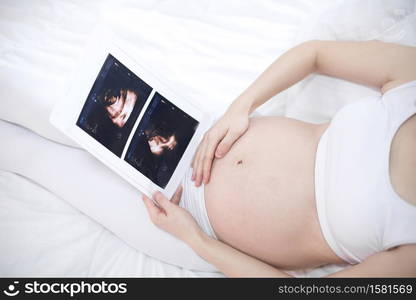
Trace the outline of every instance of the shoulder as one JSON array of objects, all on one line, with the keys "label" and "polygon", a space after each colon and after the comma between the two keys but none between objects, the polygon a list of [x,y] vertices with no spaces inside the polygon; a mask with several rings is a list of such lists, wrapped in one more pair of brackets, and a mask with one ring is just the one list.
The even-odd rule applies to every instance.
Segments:
[{"label": "shoulder", "polygon": [[380,268],[381,273],[394,277],[416,277],[416,244],[403,244],[405,245],[400,245],[388,250],[380,252],[374,255],[367,260],[368,265],[367,266],[372,269],[375,268]]},{"label": "shoulder", "polygon": [[396,44],[390,44],[389,51],[392,55],[388,56],[389,62],[388,67],[385,74],[387,79],[382,86],[381,90],[383,94],[384,93],[391,89],[392,89],[408,82],[416,80],[416,47],[409,46]]},{"label": "shoulder", "polygon": [[[415,76],[413,77],[406,78],[402,78],[391,80],[385,83],[381,88],[381,93],[383,94],[390,90],[412,81],[416,81],[416,75],[415,73]],[[414,71],[416,72],[416,70]]]},{"label": "shoulder", "polygon": [[330,275],[329,277],[416,277],[416,244],[408,244],[404,245],[398,246],[389,250],[380,252],[373,255],[364,260],[363,262],[341,271]]},{"label": "shoulder", "polygon": [[412,257],[416,259],[416,243],[414,244],[407,244],[398,246],[390,250],[387,250],[393,253],[393,255],[405,256],[408,257],[408,256]]}]

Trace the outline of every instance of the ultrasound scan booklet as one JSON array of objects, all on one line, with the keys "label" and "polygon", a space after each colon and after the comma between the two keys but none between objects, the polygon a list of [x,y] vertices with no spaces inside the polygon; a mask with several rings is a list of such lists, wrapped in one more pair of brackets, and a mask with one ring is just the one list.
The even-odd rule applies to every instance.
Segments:
[{"label": "ultrasound scan booklet", "polygon": [[52,124],[146,195],[150,196],[156,191],[161,191],[168,199],[172,196],[190,165],[197,146],[204,132],[208,129],[212,122],[209,116],[190,101],[168,87],[168,79],[164,80],[148,71],[151,67],[142,62],[134,60],[125,50],[117,46],[117,41],[112,38],[112,44],[108,42],[109,36],[97,31],[93,36],[75,72],[65,96],[55,106],[50,118]]}]

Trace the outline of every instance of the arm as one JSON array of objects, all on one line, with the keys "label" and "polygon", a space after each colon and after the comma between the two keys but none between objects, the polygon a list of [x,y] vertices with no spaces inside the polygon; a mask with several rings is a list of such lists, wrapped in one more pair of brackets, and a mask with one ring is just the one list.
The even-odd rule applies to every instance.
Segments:
[{"label": "arm", "polygon": [[401,246],[385,251],[374,254],[362,262],[349,268],[340,271],[329,275],[328,277],[416,277],[416,245],[411,244]]},{"label": "arm", "polygon": [[[202,233],[189,244],[197,254],[215,266],[228,277],[275,277],[279,278],[294,277],[287,273],[243,253],[217,240],[213,239]],[[398,247],[392,250],[380,252],[371,256],[363,262],[327,276],[326,277],[416,277],[416,245],[407,245]]]},{"label": "arm", "polygon": [[416,79],[416,48],[402,45],[374,41],[362,42],[308,41],[289,50],[278,58],[233,102],[224,115],[206,134],[196,154],[192,165],[194,170],[193,177],[197,186],[203,182],[208,184],[213,157],[220,158],[227,153],[233,144],[248,128],[248,118],[250,113],[273,96],[295,84],[310,74],[314,72],[380,88],[383,93],[392,88],[403,83]]},{"label": "arm", "polygon": [[318,46],[319,42],[315,41],[309,41],[296,46],[279,57],[263,72],[259,76],[243,93],[238,96],[231,105],[248,115],[254,111],[259,106],[275,95],[288,88],[301,80],[311,73],[315,72],[317,68],[316,61],[319,47]]},{"label": "arm", "polygon": [[408,81],[416,80],[416,47],[413,47],[390,43],[386,43],[377,41],[359,42],[328,42],[317,42],[317,46],[316,68],[319,73],[340,78],[354,82],[379,88],[383,93],[392,88]]},{"label": "arm", "polygon": [[[217,267],[221,272],[230,277],[292,277],[292,276],[278,269],[208,236],[203,232],[188,211],[178,206],[181,196],[181,189],[180,187],[170,201],[159,192],[154,195],[154,202],[143,195],[143,199],[149,213],[150,218],[155,225],[182,240],[186,243],[199,255],[210,263]],[[386,251],[375,254],[360,264],[330,275],[329,277],[397,277],[401,276],[416,277],[416,245],[405,245]]]},{"label": "arm", "polygon": [[[177,237],[186,243],[199,255],[217,268],[228,277],[292,277],[291,275],[261,261],[206,235],[201,229],[189,213],[184,209],[178,206],[181,196],[181,189],[178,190],[170,201],[160,193],[155,194],[155,202],[143,195],[143,199],[149,213],[150,218],[155,225]],[[330,275],[328,277],[416,277],[416,245],[406,245],[395,248],[391,250],[378,253],[371,256],[363,262],[359,264]]]},{"label": "arm", "polygon": [[271,64],[236,100],[234,105],[240,105],[250,112],[278,93],[288,88],[310,74],[314,72],[366,85],[377,87],[384,92],[393,87],[408,81],[416,80],[416,48],[397,44],[376,41],[358,42],[316,41],[310,41],[299,45],[286,52]]},{"label": "arm", "polygon": [[262,261],[248,255],[222,242],[207,236],[204,232],[200,231],[189,241],[189,245],[197,254],[210,263],[218,268],[222,273],[228,277],[276,277],[281,278],[292,277],[292,276]]}]

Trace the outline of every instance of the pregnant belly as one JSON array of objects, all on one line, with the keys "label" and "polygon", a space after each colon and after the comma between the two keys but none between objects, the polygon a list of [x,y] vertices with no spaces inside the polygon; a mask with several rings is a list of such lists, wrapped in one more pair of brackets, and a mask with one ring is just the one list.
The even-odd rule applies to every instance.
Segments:
[{"label": "pregnant belly", "polygon": [[316,148],[320,137],[328,124],[316,125],[282,117],[251,118],[249,129],[234,145],[228,154],[221,159],[214,160],[210,183],[205,186],[205,198],[208,215],[212,226],[218,238],[228,244],[246,253],[278,267],[288,269],[313,267],[327,263],[337,263],[342,262],[328,246],[321,233],[315,204],[314,189],[314,172]]}]

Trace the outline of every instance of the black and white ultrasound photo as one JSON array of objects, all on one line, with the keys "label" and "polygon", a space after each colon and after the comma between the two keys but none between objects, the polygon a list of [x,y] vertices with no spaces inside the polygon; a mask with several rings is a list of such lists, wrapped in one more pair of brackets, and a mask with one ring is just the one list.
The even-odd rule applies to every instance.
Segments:
[{"label": "black and white ultrasound photo", "polygon": [[152,91],[152,87],[146,83],[131,71],[113,56],[109,53],[90,91],[77,121],[78,126],[113,153],[121,158],[122,153],[132,129],[145,103]]},{"label": "black and white ultrasound photo", "polygon": [[133,136],[125,157],[125,161],[139,171],[157,185],[162,188],[166,187],[197,128],[200,123],[158,93],[155,93]]}]

